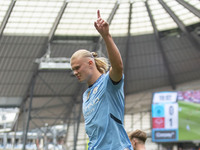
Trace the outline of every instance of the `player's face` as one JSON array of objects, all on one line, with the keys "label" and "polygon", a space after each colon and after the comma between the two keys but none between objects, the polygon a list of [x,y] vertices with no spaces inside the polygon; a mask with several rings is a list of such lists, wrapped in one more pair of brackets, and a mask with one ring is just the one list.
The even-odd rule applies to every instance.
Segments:
[{"label": "player's face", "polygon": [[88,71],[88,69],[89,65],[87,59],[85,58],[73,58],[71,61],[71,67],[73,71],[74,74],[80,82],[87,81],[88,79],[88,74],[89,76]]}]

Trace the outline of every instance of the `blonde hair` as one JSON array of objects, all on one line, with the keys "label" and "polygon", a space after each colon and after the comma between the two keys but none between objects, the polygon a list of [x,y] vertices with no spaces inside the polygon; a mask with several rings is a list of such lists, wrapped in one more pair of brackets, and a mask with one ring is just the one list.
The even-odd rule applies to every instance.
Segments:
[{"label": "blonde hair", "polygon": [[109,67],[108,62],[108,60],[104,57],[97,57],[97,53],[95,52],[91,52],[87,50],[83,49],[77,51],[72,55],[71,60],[74,58],[81,57],[90,57],[94,59],[96,67],[101,74],[105,73],[107,72]]},{"label": "blonde hair", "polygon": [[133,138],[136,138],[144,143],[145,143],[145,142],[147,138],[147,137],[146,133],[138,129],[134,131],[129,133],[128,136],[131,141]]}]

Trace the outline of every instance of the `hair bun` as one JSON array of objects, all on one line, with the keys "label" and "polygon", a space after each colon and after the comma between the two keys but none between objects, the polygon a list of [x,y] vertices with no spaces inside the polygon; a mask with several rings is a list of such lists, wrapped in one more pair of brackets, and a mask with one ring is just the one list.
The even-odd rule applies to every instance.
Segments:
[{"label": "hair bun", "polygon": [[97,57],[97,53],[95,52],[91,52],[91,53],[93,57]]}]

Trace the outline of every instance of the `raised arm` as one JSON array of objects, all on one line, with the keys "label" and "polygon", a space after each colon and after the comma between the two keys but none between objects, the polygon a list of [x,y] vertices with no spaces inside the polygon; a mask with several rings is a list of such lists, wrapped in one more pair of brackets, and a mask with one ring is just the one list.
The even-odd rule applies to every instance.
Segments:
[{"label": "raised arm", "polygon": [[110,63],[111,63],[111,66],[109,74],[111,79],[116,82],[120,81],[122,77],[123,71],[123,64],[121,56],[119,51],[111,36],[109,32],[109,24],[101,18],[99,9],[97,12],[97,20],[94,24],[94,25],[96,29],[100,34],[104,40],[107,48],[107,51]]}]

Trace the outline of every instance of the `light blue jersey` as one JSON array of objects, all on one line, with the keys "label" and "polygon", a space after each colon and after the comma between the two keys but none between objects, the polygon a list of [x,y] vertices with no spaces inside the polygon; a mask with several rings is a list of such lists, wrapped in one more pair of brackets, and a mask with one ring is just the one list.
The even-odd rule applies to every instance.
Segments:
[{"label": "light blue jersey", "polygon": [[132,150],[131,144],[128,137],[123,125],[124,117],[124,93],[123,89],[124,81],[124,76],[118,84],[114,85],[111,80],[109,76],[109,72],[100,76],[97,81],[90,87],[84,92],[83,97],[83,116],[84,114],[86,132],[89,137],[89,150],[123,150],[127,148],[127,150]]}]

